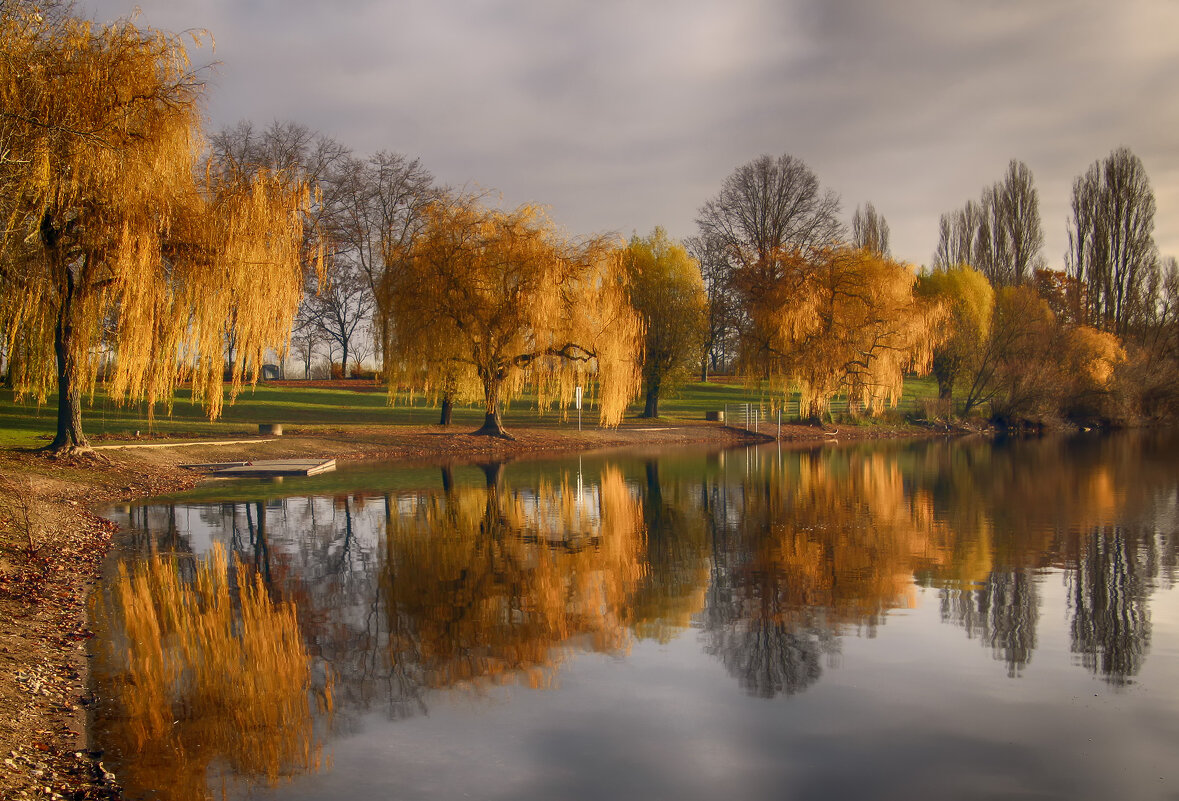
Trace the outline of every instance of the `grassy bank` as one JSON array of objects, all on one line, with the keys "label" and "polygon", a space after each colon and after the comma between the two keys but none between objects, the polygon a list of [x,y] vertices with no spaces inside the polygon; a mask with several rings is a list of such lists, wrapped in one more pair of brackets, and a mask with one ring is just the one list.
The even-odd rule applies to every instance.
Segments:
[{"label": "grassy bank", "polygon": [[[245,390],[217,421],[209,421],[199,406],[192,402],[189,388],[179,390],[172,409],[156,408],[153,420],[146,405],[117,406],[101,389],[83,407],[83,429],[96,443],[139,436],[224,437],[256,435],[258,423],[281,423],[289,430],[311,433],[351,426],[424,426],[437,424],[439,409],[424,399],[398,394],[391,405],[384,389],[370,382],[345,381],[326,386],[293,381],[259,385]],[[661,422],[678,425],[702,423],[706,412],[747,403],[770,405],[761,391],[738,380],[721,379],[704,383],[693,383],[661,401]],[[43,445],[52,437],[56,422],[56,408],[52,399],[42,407],[30,401],[16,403],[10,390],[0,391],[0,448],[28,448]],[[537,412],[533,398],[523,397],[509,404],[503,416],[507,428],[576,429],[577,412],[569,409],[564,420],[560,411]],[[936,396],[936,387],[931,379],[907,379],[905,395],[897,411],[901,416],[913,412],[923,400]],[[454,425],[457,430],[472,429],[482,423],[483,412],[472,404],[454,409]],[[797,396],[790,397],[782,420],[789,422],[797,419]],[[625,425],[642,425],[640,404],[629,408]],[[596,427],[596,409],[586,408],[581,415],[584,428]],[[846,402],[836,400],[832,409],[837,418],[846,412]]]}]

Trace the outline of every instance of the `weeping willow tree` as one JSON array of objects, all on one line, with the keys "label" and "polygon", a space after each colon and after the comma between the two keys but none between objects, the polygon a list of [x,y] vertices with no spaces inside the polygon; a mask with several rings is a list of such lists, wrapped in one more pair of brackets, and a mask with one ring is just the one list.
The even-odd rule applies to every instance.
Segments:
[{"label": "weeping willow tree", "polygon": [[800,394],[800,412],[816,418],[828,410],[832,399],[841,394],[871,413],[896,404],[902,393],[905,372],[928,372],[939,330],[936,324],[945,312],[939,304],[919,301],[912,294],[916,276],[908,266],[863,249],[829,248],[805,256],[800,253],[783,256],[779,261],[787,267],[781,276],[768,281],[755,277],[756,284],[743,287],[749,321],[743,334],[740,367],[750,378],[767,378],[784,393],[796,388]]},{"label": "weeping willow tree", "polygon": [[422,231],[410,246],[389,255],[388,262],[400,264],[377,297],[394,329],[386,358],[391,390],[403,383],[444,397],[482,401],[487,417],[477,433],[509,438],[500,416],[501,406],[528,386],[536,389],[541,409],[571,398],[575,384],[596,379],[601,424],[615,426],[641,384],[642,322],[627,300],[617,248],[604,240],[568,241],[537,206],[525,205],[511,211],[484,207],[478,198],[467,195],[434,202],[425,209]]},{"label": "weeping willow tree", "polygon": [[298,258],[302,233],[299,210],[306,201],[306,189],[280,174],[262,173],[245,179],[222,170],[197,170],[201,147],[198,104],[202,88],[179,37],[124,21],[101,27],[69,16],[44,16],[31,4],[6,4],[0,16],[0,207],[0,323],[10,355],[10,378],[18,397],[31,396],[44,403],[55,386],[58,394],[57,433],[49,448],[62,453],[88,449],[81,422],[83,393],[94,389],[104,353],[114,353],[113,365],[103,365],[114,399],[168,403],[178,381],[192,379],[194,396],[214,418],[223,404],[224,322],[233,315],[238,330],[237,348],[246,356],[234,366],[231,396],[257,374],[265,348],[284,346],[302,290]]},{"label": "weeping willow tree", "polygon": [[642,509],[617,467],[605,466],[597,482],[591,476],[583,489],[567,480],[522,493],[490,479],[487,488],[456,487],[439,496],[413,499],[412,512],[389,517],[386,554],[380,585],[390,619],[396,625],[387,641],[393,662],[411,666],[426,686],[433,688],[517,679],[535,688],[550,686],[557,667],[575,648],[622,654],[631,646],[626,610],[644,571],[641,556],[643,525]]},{"label": "weeping willow tree", "polygon": [[131,788],[168,788],[167,799],[202,799],[213,797],[213,787],[228,774],[263,779],[273,787],[283,778],[316,771],[322,764],[321,744],[313,731],[313,709],[329,710],[333,702],[330,678],[324,687],[314,687],[312,660],[301,636],[295,603],[272,598],[262,578],[234,557],[231,562],[218,542],[209,556],[186,569],[173,558],[158,556],[136,566],[120,565],[106,604],[97,608],[97,620],[110,646],[97,654],[95,675],[112,707],[104,722],[104,738],[129,757],[119,771],[122,783]]}]

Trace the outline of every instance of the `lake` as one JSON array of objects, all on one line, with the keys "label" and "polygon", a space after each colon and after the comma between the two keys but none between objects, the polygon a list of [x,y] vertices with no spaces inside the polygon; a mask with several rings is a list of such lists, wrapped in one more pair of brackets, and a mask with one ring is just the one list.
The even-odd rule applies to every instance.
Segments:
[{"label": "lake", "polygon": [[1179,604],[1174,586],[1179,544],[1179,439],[1173,434],[1131,433],[1024,440],[945,440],[780,448],[623,452],[482,465],[365,465],[299,481],[223,483],[114,512],[126,535],[94,600],[95,737],[130,798],[647,799],[1158,799],[1179,797]]}]

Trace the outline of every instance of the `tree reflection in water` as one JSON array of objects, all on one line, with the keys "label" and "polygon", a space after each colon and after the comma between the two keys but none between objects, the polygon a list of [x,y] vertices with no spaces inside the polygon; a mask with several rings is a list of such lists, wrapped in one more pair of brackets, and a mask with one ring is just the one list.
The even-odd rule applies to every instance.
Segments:
[{"label": "tree reflection in water", "polygon": [[[1113,451],[1104,441],[885,444],[802,450],[755,450],[713,454],[686,465],[663,459],[600,459],[589,473],[553,469],[543,479],[513,480],[501,464],[483,465],[475,483],[455,481],[455,470],[444,466],[439,489],[230,504],[204,511],[216,540],[228,543],[266,579],[272,596],[293,599],[311,664],[328,666],[335,679],[336,725],[348,729],[361,711],[383,706],[392,717],[422,714],[432,690],[518,681],[533,687],[550,687],[563,660],[579,649],[624,655],[636,637],[666,642],[695,627],[704,647],[752,696],[788,696],[811,687],[840,657],[843,636],[877,637],[892,610],[912,607],[920,587],[934,591],[942,618],[988,649],[1013,679],[1025,674],[1038,646],[1044,573],[1062,573],[1068,589],[1072,647],[1079,663],[1115,686],[1127,683],[1140,671],[1150,645],[1149,593],[1173,580],[1177,539],[1156,521],[1174,518],[1175,480],[1169,446],[1130,439]],[[175,509],[134,510],[138,546],[144,554],[191,548]]]},{"label": "tree reflection in water", "polygon": [[978,588],[949,586],[940,590],[941,619],[962,626],[971,638],[978,638],[983,645],[990,647],[995,658],[1006,663],[1009,677],[1017,678],[1030,661],[1036,646],[1036,635],[1039,616],[1039,600],[1034,572],[1025,569],[1017,571],[992,571]]},{"label": "tree reflection in water", "polygon": [[[292,604],[272,601],[260,575],[244,567],[236,558],[231,566],[219,544],[209,556],[182,573],[175,558],[158,556],[130,570],[122,564],[100,622],[107,648],[99,652],[94,672],[114,702],[105,718],[102,735],[108,746],[124,755],[119,778],[128,786],[158,789],[157,797],[172,799],[203,799],[211,797],[210,783],[223,776],[249,781],[257,777],[272,785],[282,777],[317,769],[322,757],[313,736],[311,667]],[[314,691],[322,712],[331,709],[330,680]]]},{"label": "tree reflection in water", "polygon": [[1151,625],[1148,603],[1152,580],[1158,573],[1150,568],[1156,554],[1154,537],[1144,539],[1119,529],[1112,531],[1094,530],[1088,535],[1076,569],[1069,572],[1069,600],[1072,613],[1071,636],[1073,654],[1079,655],[1081,664],[1116,686],[1128,684],[1141,668],[1150,644]]},{"label": "tree reflection in water", "polygon": [[710,571],[708,529],[699,493],[693,485],[678,481],[665,487],[660,477],[658,460],[648,459],[643,466],[641,525],[645,528],[645,569],[627,606],[627,622],[638,637],[667,643],[691,625],[693,616],[704,609]]},{"label": "tree reflection in water", "polygon": [[487,487],[453,487],[439,495],[412,495],[398,499],[397,513],[389,516],[381,589],[385,600],[390,665],[413,665],[416,682],[430,688],[520,679],[534,687],[548,686],[567,649],[575,645],[613,653],[627,649],[630,635],[624,624],[626,605],[643,570],[640,560],[642,516],[638,501],[616,468],[605,468],[597,484],[577,490],[568,483],[512,491],[504,487],[498,470],[489,470]]},{"label": "tree reflection in water", "polygon": [[823,664],[833,662],[839,653],[839,637],[848,626],[874,636],[888,609],[912,605],[915,555],[925,551],[925,534],[905,500],[903,480],[896,460],[885,455],[850,451],[816,451],[781,454],[751,468],[751,473],[741,484],[723,483],[705,488],[713,546],[713,562],[705,633],[706,651],[716,655],[749,693],[763,697],[800,692],[820,679]]}]

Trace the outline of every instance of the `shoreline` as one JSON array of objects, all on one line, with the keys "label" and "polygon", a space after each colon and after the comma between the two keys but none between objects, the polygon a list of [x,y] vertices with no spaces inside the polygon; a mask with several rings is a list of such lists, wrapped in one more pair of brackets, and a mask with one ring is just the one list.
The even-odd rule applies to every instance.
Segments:
[{"label": "shoreline", "polygon": [[[88,598],[99,579],[103,562],[118,530],[99,513],[112,504],[191,489],[209,477],[180,468],[179,464],[230,459],[252,460],[322,456],[342,461],[473,462],[492,458],[508,460],[619,449],[704,444],[737,447],[775,439],[717,425],[663,425],[638,421],[616,429],[513,429],[514,440],[498,440],[435,426],[399,427],[355,426],[290,431],[286,436],[243,440],[230,444],[176,440],[104,440],[95,455],[54,458],[34,451],[0,450],[0,474],[5,498],[0,510],[7,531],[0,554],[0,708],[6,712],[0,717],[0,796],[6,799],[43,798],[111,799],[120,797],[116,779],[105,770],[101,752],[92,750],[87,723],[90,694],[88,646],[89,630]],[[835,433],[809,426],[783,426],[783,443],[808,446],[884,438],[916,438],[947,433],[910,426],[842,427]]]}]

